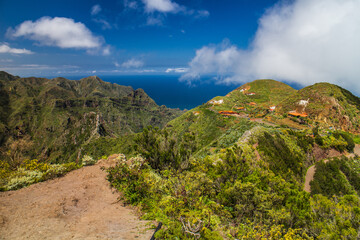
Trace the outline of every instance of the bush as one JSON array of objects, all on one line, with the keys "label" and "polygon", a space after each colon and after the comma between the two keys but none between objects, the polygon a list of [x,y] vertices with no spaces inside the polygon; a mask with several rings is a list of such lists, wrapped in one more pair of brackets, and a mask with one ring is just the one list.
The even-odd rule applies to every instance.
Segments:
[{"label": "bush", "polygon": [[[80,166],[75,163],[55,164],[52,165],[50,164],[38,162],[35,158],[34,160],[27,160],[18,168],[14,172],[7,169],[6,174],[1,172],[3,177],[0,183],[0,191],[16,190],[30,185],[35,183],[62,176],[68,172],[79,168]],[[1,171],[5,171],[6,164],[5,167]]]},{"label": "bush", "polygon": [[[360,174],[352,171],[345,159],[341,159],[336,158],[331,160],[326,163],[323,161],[316,163],[316,171],[314,175],[314,180],[310,183],[311,187],[311,194],[321,194],[330,197],[334,195],[340,195],[353,194],[355,193],[354,188],[348,180],[348,178],[352,180],[352,183],[359,184]],[[357,189],[360,187],[355,185]],[[344,171],[346,174],[345,176]]]},{"label": "bush", "polygon": [[97,161],[92,158],[91,156],[87,155],[85,155],[82,159],[82,165],[84,166],[88,166],[96,164]]}]

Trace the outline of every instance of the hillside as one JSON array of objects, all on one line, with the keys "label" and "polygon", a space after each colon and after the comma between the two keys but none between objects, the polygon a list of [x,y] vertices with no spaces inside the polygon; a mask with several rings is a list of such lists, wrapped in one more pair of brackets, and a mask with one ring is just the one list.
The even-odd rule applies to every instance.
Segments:
[{"label": "hillside", "polygon": [[[347,90],[335,85],[327,83],[318,83],[311,86],[305,87],[279,104],[279,109],[278,114],[284,114],[295,110],[299,112],[302,111],[307,114],[309,119],[308,124],[313,125],[317,124],[325,128],[332,128],[359,133],[360,121],[358,117],[360,110],[360,99]],[[308,102],[305,106],[299,106],[300,100],[304,100]]]},{"label": "hillside", "polygon": [[1,71],[0,76],[1,105],[0,110],[0,138],[1,158],[7,158],[13,162],[26,158],[36,158],[50,162],[65,162],[78,159],[82,157],[81,146],[101,136],[119,137],[128,134],[139,132],[145,127],[149,125],[161,127],[170,120],[182,114],[182,111],[159,106],[141,89],[134,90],[130,87],[123,86],[105,82],[95,76],[84,78],[78,81],[69,80],[64,78],[47,79],[43,78],[19,78]]},{"label": "hillside", "polygon": [[[89,155],[83,158],[90,162],[103,156],[121,151],[127,155],[120,155],[116,165],[106,169],[109,183],[121,192],[123,203],[137,206],[143,213],[142,219],[159,221],[164,225],[156,235],[157,239],[297,239],[358,239],[360,226],[360,159],[358,155],[360,144],[357,126],[359,99],[346,90],[328,83],[320,83],[298,90],[274,80],[258,80],[239,87],[225,96],[218,96],[170,121],[163,128],[147,127],[140,132],[116,138],[101,137],[101,133],[110,133],[105,124],[96,131],[100,136],[82,145],[82,151]],[[12,190],[64,174],[81,166],[74,163],[51,165],[32,160],[23,162],[17,172],[6,175],[2,190]],[[59,114],[72,107],[83,111],[96,105],[101,113],[102,106],[114,111],[106,102],[116,98],[99,97],[106,87],[96,87],[84,94],[97,95],[96,101],[92,99],[87,108],[81,107],[78,103],[60,99]],[[137,99],[139,104],[147,101],[150,106],[152,100],[135,91],[120,99]],[[75,96],[82,96],[77,87],[68,87]],[[73,133],[81,132],[80,125]],[[6,165],[0,174],[6,173]],[[119,91],[108,93],[117,95]],[[90,85],[97,79],[93,78]]]},{"label": "hillside", "polygon": [[[164,129],[147,128],[135,137],[130,155],[142,155],[136,163],[123,162],[108,170],[108,177],[113,186],[123,193],[123,199],[128,203],[139,206],[146,213],[145,218],[160,221],[166,226],[156,234],[161,239],[177,238],[186,239],[357,239],[359,235],[360,219],[360,179],[359,158],[356,154],[349,154],[359,142],[356,125],[359,99],[347,91],[332,84],[316,84],[297,91],[282,83],[271,80],[257,80],[240,87],[225,96],[219,96],[169,122]],[[316,169],[315,171],[309,186],[306,175],[308,169]],[[348,116],[352,125],[345,129],[346,123],[341,121]]]}]

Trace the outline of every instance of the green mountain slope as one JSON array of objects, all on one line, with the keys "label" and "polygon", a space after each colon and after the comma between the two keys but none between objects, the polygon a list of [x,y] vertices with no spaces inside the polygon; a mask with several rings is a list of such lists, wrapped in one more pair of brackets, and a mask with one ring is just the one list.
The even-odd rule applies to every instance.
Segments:
[{"label": "green mountain slope", "polygon": [[2,71],[0,75],[1,107],[0,139],[2,158],[9,158],[15,161],[25,157],[30,158],[38,158],[53,162],[70,161],[81,157],[81,146],[100,136],[106,136],[117,137],[141,131],[144,127],[150,125],[161,127],[170,120],[182,114],[180,110],[166,108],[165,106],[158,106],[142,89],[134,90],[130,87],[105,82],[95,76],[84,78],[78,81],[74,81],[61,78],[50,79],[40,78],[24,78],[14,77]]},{"label": "green mountain slope", "polygon": [[[338,86],[327,83],[318,83],[304,88],[300,90],[295,94],[282,101],[279,105],[278,113],[283,114],[300,108],[300,111],[304,111],[308,114],[309,122],[312,125],[318,124],[324,127],[332,127],[334,128],[348,131],[359,132],[360,128],[360,120],[358,116],[360,112],[360,99],[352,94],[352,93]],[[309,102],[302,110],[299,105],[300,100],[305,100]]]},{"label": "green mountain slope", "polygon": [[[223,134],[233,133],[232,129],[243,128],[244,125],[253,125],[250,119],[258,117],[264,118],[269,112],[269,107],[275,105],[284,100],[288,97],[296,93],[297,91],[284,83],[273,80],[258,80],[245,84],[225,96],[219,96],[209,101],[201,106],[197,107],[168,123],[167,126],[170,132],[176,136],[180,137],[187,132],[192,132],[196,135],[197,146],[201,148],[209,144]],[[236,114],[230,116],[221,114],[220,111],[231,111]],[[249,104],[254,102],[254,105]]]},{"label": "green mountain slope", "polygon": [[[148,128],[134,138],[135,150],[132,155],[140,154],[140,157],[119,160],[118,166],[108,169],[108,180],[122,192],[126,202],[137,205],[146,213],[145,218],[159,221],[166,225],[156,234],[159,239],[181,238],[188,239],[358,239],[360,223],[359,170],[359,157],[347,158],[347,153],[354,150],[354,138],[359,99],[349,92],[334,85],[321,83],[297,91],[286,85],[272,80],[258,80],[244,85],[225,96],[219,96],[171,121],[161,130]],[[315,164],[317,169],[311,184],[312,193],[304,192],[304,185],[308,169]],[[347,115],[351,124],[348,128],[341,128],[346,125],[340,121]],[[342,156],[339,160],[333,156]]]}]

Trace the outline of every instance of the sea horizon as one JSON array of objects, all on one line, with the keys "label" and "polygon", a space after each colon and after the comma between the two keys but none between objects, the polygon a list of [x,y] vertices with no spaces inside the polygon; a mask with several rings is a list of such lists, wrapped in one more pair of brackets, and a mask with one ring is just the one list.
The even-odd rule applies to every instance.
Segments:
[{"label": "sea horizon", "polygon": [[[103,75],[99,74],[98,77],[103,81],[131,87],[135,90],[141,88],[159,105],[164,105],[169,108],[178,108],[182,110],[189,110],[198,106],[208,101],[217,96],[224,96],[230,92],[243,84],[244,83],[234,84],[220,84],[215,81],[213,76],[202,77],[199,81],[193,82],[190,85],[188,82],[180,81],[180,75]],[[90,77],[87,75],[80,75],[74,76],[68,75],[70,76],[44,76],[50,79],[58,77],[63,77],[72,80],[80,80],[81,78]]]},{"label": "sea horizon", "polygon": [[[203,76],[198,80],[189,84],[188,82],[179,80],[182,75],[149,74],[141,75],[137,74],[121,75],[108,75],[94,74],[102,80],[106,82],[114,83],[125,86],[130,86],[135,90],[141,88],[159,105],[164,105],[169,108],[178,108],[182,110],[189,110],[205,103],[217,96],[223,96],[248,82],[234,83],[228,84],[220,83],[215,80],[215,76]],[[89,75],[71,75],[57,76],[51,75],[49,76],[40,76],[50,79],[58,77],[63,77],[72,80],[78,80],[91,76]],[[285,81],[278,80],[298,90],[305,86],[302,85]]]}]

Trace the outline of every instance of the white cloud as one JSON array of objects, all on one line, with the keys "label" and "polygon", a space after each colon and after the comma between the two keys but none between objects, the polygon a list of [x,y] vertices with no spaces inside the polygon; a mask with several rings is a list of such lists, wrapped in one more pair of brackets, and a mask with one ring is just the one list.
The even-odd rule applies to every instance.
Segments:
[{"label": "white cloud", "polygon": [[100,5],[98,4],[94,5],[91,9],[91,15],[96,15],[100,13],[102,9]]},{"label": "white cloud", "polygon": [[[360,86],[357,81],[360,75],[360,40],[360,0],[297,0],[289,4],[279,4],[270,9],[261,17],[258,29],[250,48],[246,50],[240,50],[231,45],[220,49],[215,46],[206,46],[196,52],[196,56],[190,63],[190,71],[181,78],[189,81],[198,78],[202,74],[217,73],[231,76],[222,78],[222,81],[233,82],[243,82],[259,78],[271,78],[296,82],[307,85],[316,82],[325,81],[337,84],[355,90],[360,94]],[[225,56],[225,62],[219,59]]]},{"label": "white cloud", "polygon": [[199,79],[202,74],[216,73],[221,75],[225,75],[231,73],[235,70],[238,65],[241,58],[241,52],[236,46],[232,45],[226,40],[218,46],[206,46],[196,51],[196,55],[189,64],[190,69],[181,78],[181,80],[191,81],[195,79]]},{"label": "white cloud", "polygon": [[0,59],[0,62],[5,63],[11,63],[14,61],[11,59]]},{"label": "white cloud", "polygon": [[121,67],[121,66],[116,60],[114,63],[115,67]]},{"label": "white cloud", "polygon": [[144,62],[140,60],[138,60],[134,58],[131,59],[121,64],[123,65],[120,65],[124,68],[139,68],[143,66],[144,66]]},{"label": "white cloud", "polygon": [[164,18],[160,15],[156,16],[157,17],[153,16],[149,16],[147,17],[147,21],[146,25],[153,26],[162,26],[163,24],[163,22]]},{"label": "white cloud", "polygon": [[178,73],[184,73],[188,71],[190,69],[186,68],[169,68],[164,71],[167,73],[173,73],[171,72]]},{"label": "white cloud", "polygon": [[0,45],[0,53],[4,53],[21,54],[32,54],[33,52],[24,48],[22,49],[15,48],[11,48],[8,44],[4,43]]},{"label": "white cloud", "polygon": [[127,8],[133,9],[137,9],[138,7],[138,3],[136,1],[124,0],[124,6]]},{"label": "white cloud", "polygon": [[210,15],[209,11],[205,10],[200,10],[198,11],[197,12],[196,17],[199,18],[206,18],[210,16]]},{"label": "white cloud", "polygon": [[49,46],[56,46],[62,48],[81,48],[85,49],[100,48],[103,42],[102,38],[95,36],[84,24],[80,22],[76,22],[72,19],[68,18],[58,17],[53,18],[49,17],[43,17],[34,22],[30,21],[26,21],[21,24],[14,29],[16,30],[10,29],[7,31],[14,37],[24,37],[38,42],[39,44]]},{"label": "white cloud", "polygon": [[92,20],[97,23],[100,24],[103,30],[112,29],[112,27],[110,23],[104,19],[102,18],[93,18]]},{"label": "white cloud", "polygon": [[164,13],[176,13],[180,11],[184,10],[184,7],[170,0],[142,0],[145,5],[145,10],[148,12],[154,12],[156,11]]},{"label": "white cloud", "polygon": [[[149,14],[152,14],[148,17],[147,21],[147,25],[162,25],[163,19],[164,18],[159,18],[158,14],[154,16],[154,13],[165,14],[169,13],[176,14],[181,14],[189,16],[192,16],[196,18],[205,18],[209,16],[211,14],[206,10],[196,10],[187,8],[186,6],[180,5],[175,2],[171,0],[142,0],[142,1],[145,6],[145,12]],[[126,0],[125,3],[127,2]]]},{"label": "white cloud", "polygon": [[102,50],[102,55],[107,56],[111,54],[111,47],[109,45],[105,46]]}]

